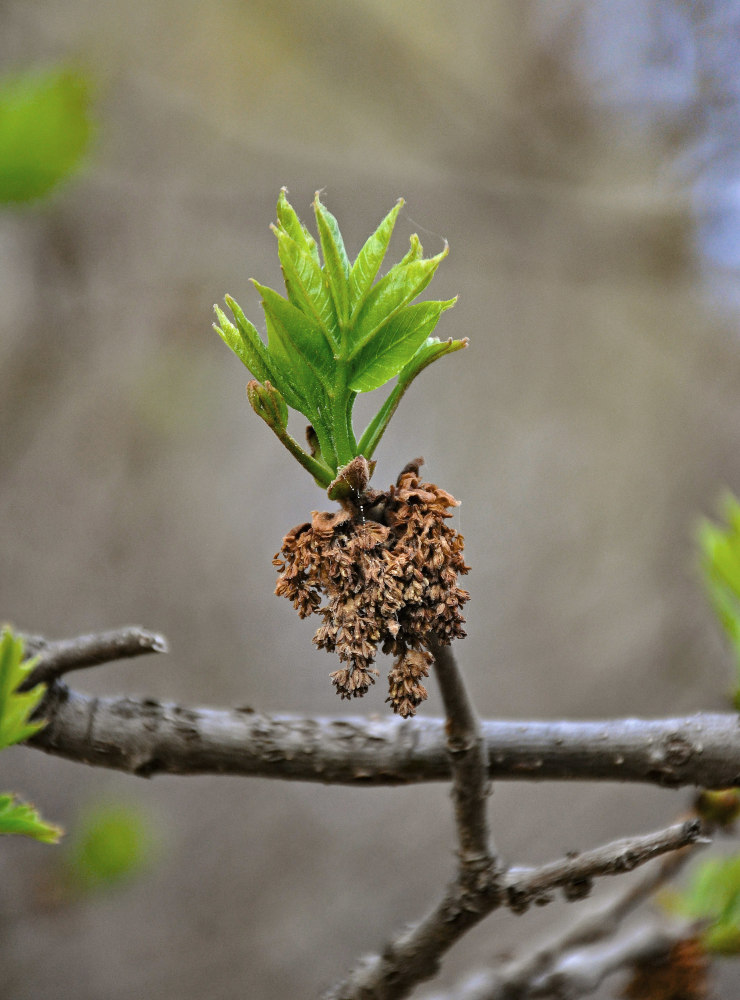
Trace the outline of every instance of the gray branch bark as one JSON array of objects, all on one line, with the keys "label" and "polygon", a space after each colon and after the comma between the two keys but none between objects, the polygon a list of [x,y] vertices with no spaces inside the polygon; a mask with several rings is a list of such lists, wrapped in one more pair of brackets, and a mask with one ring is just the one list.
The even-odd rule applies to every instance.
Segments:
[{"label": "gray branch bark", "polygon": [[109,767],[139,775],[224,773],[350,784],[399,784],[452,778],[460,850],[457,876],[431,914],[390,941],[381,954],[366,960],[349,978],[325,994],[329,1000],[389,1000],[407,995],[411,988],[435,974],[446,951],[469,929],[500,905],[521,912],[534,902],[546,904],[559,887],[570,901],[589,894],[594,877],[626,872],[652,858],[699,842],[701,829],[698,819],[646,836],[619,841],[533,869],[512,868],[502,873],[489,833],[486,806],[490,777],[517,779],[573,778],[649,781],[664,785],[697,784],[711,787],[740,783],[740,737],[735,716],[696,716],[686,720],[626,720],[598,723],[480,723],[466,691],[463,678],[448,647],[434,647],[435,667],[447,716],[445,722],[433,719],[398,720],[322,719],[262,715],[251,710],[189,709],[152,700],[91,698],[71,691],[58,679],[69,671],[119,658],[167,649],[162,637],[135,628],[56,643],[31,638],[26,645],[41,657],[29,682],[49,684],[40,712],[48,724],[28,742],[40,749],[93,765]]},{"label": "gray branch bark", "polygon": [[589,883],[594,877],[617,874],[630,870],[660,855],[697,842],[701,836],[701,823],[697,820],[692,820],[646,836],[625,839],[534,869],[511,870],[505,875],[502,892],[489,882],[478,888],[454,883],[432,911],[417,924],[403,931],[383,949],[382,954],[365,959],[351,975],[324,995],[324,1000],[396,1000],[407,995],[412,986],[436,976],[443,956],[461,936],[502,904],[518,911],[527,903],[548,901],[554,888],[563,888],[567,899],[579,898],[579,893],[569,892],[569,887]]},{"label": "gray branch bark", "polygon": [[488,761],[480,722],[467,691],[461,671],[449,646],[435,643],[432,648],[435,671],[446,712],[446,737],[453,782],[453,793],[462,877],[467,874],[476,879],[494,879],[496,875],[497,861],[488,823],[487,802],[491,787],[488,775]]},{"label": "gray branch bark", "polygon": [[70,639],[49,641],[40,636],[23,636],[25,650],[28,655],[35,656],[38,662],[20,689],[25,691],[40,683],[49,684],[71,671],[97,666],[107,662],[149,654],[167,652],[168,646],[165,637],[138,626],[128,626],[107,632],[81,636]]},{"label": "gray branch bark", "polygon": [[[59,682],[51,687],[40,712],[49,724],[29,742],[34,747],[65,758],[146,777],[158,774],[225,774],[334,784],[387,786],[450,780],[452,772],[443,720],[420,716],[407,721],[396,718],[366,719],[357,717],[313,718],[282,714],[268,715],[248,709],[189,708],[150,699],[96,698],[71,691]],[[663,786],[730,787],[740,785],[740,724],[737,714],[702,714],[664,719],[621,719],[605,721],[484,721],[480,724],[492,780],[577,780],[638,782]]]}]

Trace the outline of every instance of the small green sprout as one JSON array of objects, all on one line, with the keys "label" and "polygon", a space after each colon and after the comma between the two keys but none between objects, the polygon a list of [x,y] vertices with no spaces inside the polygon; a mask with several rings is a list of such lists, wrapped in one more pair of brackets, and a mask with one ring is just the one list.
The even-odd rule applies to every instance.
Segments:
[{"label": "small green sprout", "polygon": [[[313,204],[323,264],[317,244],[288,201],[283,188],[277,203],[277,223],[274,228],[287,296],[256,282],[266,318],[267,345],[231,295],[225,298],[236,324],[217,306],[214,328],[255,377],[248,385],[248,399],[253,408],[321,487],[328,488],[342,469],[360,455],[369,462],[407,387],[424,368],[444,355],[466,347],[467,339],[441,341],[431,335],[442,313],[457,300],[412,302],[427,286],[448,251],[447,244],[435,257],[425,258],[417,235],[411,236],[408,254],[376,282],[403,200],[398,201],[363,246],[353,263],[349,260],[336,219],[322,204],[317,193]],[[355,437],[351,415],[356,396],[380,387],[396,377],[398,381],[359,439]],[[311,423],[307,430],[308,452],[287,432],[289,407],[303,414]]]}]

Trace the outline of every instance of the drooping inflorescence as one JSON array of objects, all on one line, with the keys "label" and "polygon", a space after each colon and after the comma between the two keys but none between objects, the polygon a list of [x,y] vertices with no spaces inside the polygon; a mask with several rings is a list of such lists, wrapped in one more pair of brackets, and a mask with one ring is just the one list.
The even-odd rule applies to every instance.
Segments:
[{"label": "drooping inflorescence", "polygon": [[363,696],[379,674],[374,664],[378,650],[396,657],[389,673],[389,701],[394,711],[407,718],[428,695],[423,684],[433,658],[428,648],[434,640],[444,645],[465,635],[462,609],[470,594],[457,585],[458,575],[469,572],[463,558],[463,537],[448,522],[451,508],[460,504],[449,493],[419,478],[420,459],[408,465],[387,492],[368,490],[361,494],[348,493],[337,512],[313,512],[312,520],[290,530],[273,562],[280,572],[275,594],[290,599],[302,619],[316,612],[324,619],[313,640],[318,647],[338,654],[343,666],[330,676],[342,698]]}]

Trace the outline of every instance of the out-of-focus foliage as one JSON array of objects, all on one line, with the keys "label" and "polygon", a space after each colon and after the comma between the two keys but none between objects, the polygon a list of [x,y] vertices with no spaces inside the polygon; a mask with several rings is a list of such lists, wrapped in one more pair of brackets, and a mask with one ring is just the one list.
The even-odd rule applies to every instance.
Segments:
[{"label": "out-of-focus foliage", "polygon": [[136,876],[153,858],[154,839],[149,822],[139,810],[126,804],[117,803],[97,805],[81,816],[78,829],[70,833],[64,863],[64,880],[71,893],[87,893],[123,882]]},{"label": "out-of-focus foliage", "polygon": [[701,556],[701,568],[709,597],[730,642],[735,656],[737,675],[733,696],[734,706],[740,709],[740,505],[735,497],[728,494],[721,503],[725,525],[717,524],[705,519],[700,523],[698,533]]},{"label": "out-of-focus foliage", "polygon": [[[44,721],[30,721],[32,715],[44,695],[45,687],[42,683],[23,693],[18,690],[36,665],[34,659],[23,663],[23,641],[13,635],[12,631],[5,627],[0,638],[0,750],[27,739],[43,727]],[[22,834],[47,843],[57,843],[61,835],[61,829],[43,821],[32,806],[17,799],[13,794],[0,794],[0,834]]]},{"label": "out-of-focus foliage", "polygon": [[702,941],[706,951],[718,954],[733,955],[740,954],[740,854],[725,858],[711,859],[700,864],[695,870],[687,889],[680,893],[664,894],[664,902],[669,909],[705,924],[702,934]]},{"label": "out-of-focus foliage", "polygon": [[78,71],[56,68],[41,72],[29,72],[0,79],[0,203],[24,203],[46,196],[60,183],[68,178],[78,169],[89,146],[92,133],[89,80]]},{"label": "out-of-focus foliage", "polygon": [[718,790],[703,789],[697,796],[694,803],[694,807],[702,820],[713,827],[717,826],[726,830],[731,830],[740,815],[740,789],[736,788],[716,789]]}]

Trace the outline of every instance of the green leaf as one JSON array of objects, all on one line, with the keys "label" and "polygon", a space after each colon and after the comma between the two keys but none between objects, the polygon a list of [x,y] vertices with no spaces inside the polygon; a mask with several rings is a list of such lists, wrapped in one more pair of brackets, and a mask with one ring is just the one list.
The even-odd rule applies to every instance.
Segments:
[{"label": "green leaf", "polygon": [[274,372],[266,350],[256,329],[247,319],[237,302],[227,295],[225,299],[237,321],[237,326],[231,323],[223,311],[215,304],[214,308],[219,324],[212,324],[224,341],[239,358],[248,370],[261,382],[274,378]]},{"label": "green leaf", "polygon": [[295,407],[311,418],[324,397],[326,388],[332,388],[335,363],[333,355],[318,324],[273,290],[254,281],[255,286],[260,292],[268,328],[268,350],[279,366],[281,373],[302,398],[307,408]]},{"label": "green leaf", "polygon": [[13,834],[24,835],[48,844],[54,844],[58,843],[63,833],[61,828],[44,821],[32,805],[21,801],[11,794],[0,794],[0,834]]},{"label": "green leaf", "polygon": [[154,839],[150,825],[143,813],[131,806],[116,804],[97,806],[89,811],[82,821],[81,829],[69,838],[67,865],[71,878],[78,888],[89,891],[130,879],[149,863],[153,855]]},{"label": "green leaf", "polygon": [[369,342],[374,338],[378,331],[392,316],[415,298],[427,287],[440,263],[449,252],[446,245],[444,250],[435,257],[427,259],[417,259],[412,255],[408,262],[403,261],[396,265],[371,289],[353,324],[350,358],[354,356]]},{"label": "green leaf", "polygon": [[44,196],[78,168],[89,145],[92,132],[90,112],[90,83],[84,75],[67,69],[13,75],[0,80],[0,202],[11,203],[27,202]]},{"label": "green leaf", "polygon": [[468,343],[467,339],[441,341],[431,336],[424,342],[416,353],[399,374],[397,383],[376,415],[365,430],[358,444],[358,453],[371,458],[383,434],[409,385],[422,370],[438,358],[466,347]]},{"label": "green leaf", "polygon": [[413,357],[432,332],[442,312],[454,305],[456,298],[445,301],[423,302],[408,306],[395,313],[378,328],[373,337],[360,352],[354,363],[355,373],[350,383],[351,388],[358,392],[369,392],[396,376]]},{"label": "green leaf", "polygon": [[313,258],[316,264],[320,264],[318,250],[316,242],[307,229],[300,221],[294,209],[287,199],[287,189],[282,187],[277,204],[277,215],[279,227]]},{"label": "green leaf", "polygon": [[696,867],[687,890],[671,895],[670,904],[672,910],[706,924],[701,940],[708,952],[731,954],[740,954],[740,855],[736,854],[723,858],[709,859]]},{"label": "green leaf", "polygon": [[340,231],[335,217],[322,205],[317,191],[314,202],[314,208],[324,261],[324,272],[335,307],[340,327],[346,326],[349,316],[349,284],[350,266]]},{"label": "green leaf", "polygon": [[404,199],[399,199],[397,203],[385,217],[374,232],[365,243],[351,268],[349,279],[349,290],[350,306],[352,313],[358,312],[362,305],[376,277],[387,250],[398,215],[404,203]]},{"label": "green leaf", "polygon": [[[460,341],[442,346],[430,337],[441,313],[455,301],[411,303],[427,286],[448,249],[425,261],[419,237],[412,235],[407,254],[373,286],[384,259],[403,200],[399,200],[366,241],[351,267],[337,222],[316,195],[314,207],[323,259],[322,266],[316,242],[299,220],[283,189],[278,199],[275,233],[288,298],[255,281],[262,296],[267,332],[266,346],[234,301],[227,298],[235,318],[236,326],[217,309],[218,332],[256,377],[257,383],[247,389],[251,404],[291,452],[322,484],[335,478],[338,470],[362,454],[362,442],[375,447],[409,382],[430,362],[464,344]],[[399,382],[358,445],[352,421],[353,403],[358,392],[368,392],[399,375]],[[302,412],[312,424],[310,456],[288,434],[284,406]]]},{"label": "green leaf", "polygon": [[285,232],[276,228],[278,243],[278,250],[289,300],[315,323],[322,331],[332,352],[339,342],[339,333],[334,305],[321,268],[313,256],[303,249]]},{"label": "green leaf", "polygon": [[17,689],[26,681],[36,664],[37,660],[30,660],[23,664],[23,640],[15,637],[10,629],[5,627],[0,638],[0,749],[24,741],[37,732],[46,724],[42,721],[30,722],[30,717],[41,701],[45,692],[45,685],[41,684],[37,685],[27,692],[20,693]]}]

